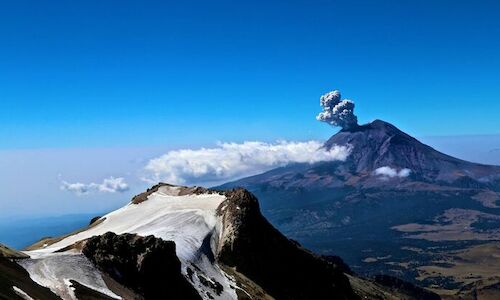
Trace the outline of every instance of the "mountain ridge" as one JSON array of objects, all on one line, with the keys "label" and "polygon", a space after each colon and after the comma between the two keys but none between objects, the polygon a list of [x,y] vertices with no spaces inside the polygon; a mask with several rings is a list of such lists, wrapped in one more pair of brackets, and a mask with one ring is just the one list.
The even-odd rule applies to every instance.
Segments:
[{"label": "mountain ridge", "polygon": [[[161,263],[161,259],[174,242],[162,242],[158,239],[174,241],[177,256],[182,264],[182,277],[199,292],[201,299],[245,299],[249,294],[253,298],[267,295],[285,299],[305,299],[313,296],[343,299],[358,299],[342,270],[292,243],[272,227],[260,213],[257,199],[244,190],[217,191],[198,187],[185,187],[159,183],[133,199],[128,205],[104,216],[92,226],[56,240],[50,244],[39,245],[26,253],[32,257],[19,262],[35,281],[49,288],[63,299],[75,299],[75,294],[70,288],[76,289],[76,294],[96,293],[103,299],[124,297],[123,290],[131,289],[146,299],[155,299],[149,296],[167,292],[173,293],[172,288],[165,290],[155,290],[146,283],[139,286],[122,286],[125,281],[115,274],[129,274],[127,278],[135,278],[136,274],[157,265],[176,267],[176,263]],[[244,249],[250,245],[260,256],[256,257]],[[131,266],[141,266],[142,259],[148,259],[148,264],[134,271]],[[260,231],[265,231],[270,239],[265,242]],[[71,278],[71,284],[64,282],[62,278]],[[253,258],[258,258],[251,264],[245,263]],[[132,261],[134,257],[138,257],[137,262]],[[287,256],[297,258],[287,260]],[[256,226],[245,227],[250,223]]]}]

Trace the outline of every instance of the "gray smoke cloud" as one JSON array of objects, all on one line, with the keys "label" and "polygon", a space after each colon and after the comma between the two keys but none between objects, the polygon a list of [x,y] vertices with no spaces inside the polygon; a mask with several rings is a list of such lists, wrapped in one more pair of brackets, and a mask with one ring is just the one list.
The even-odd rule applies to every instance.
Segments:
[{"label": "gray smoke cloud", "polygon": [[357,126],[357,117],[354,113],[355,105],[353,101],[346,99],[341,100],[341,96],[340,91],[335,90],[320,96],[320,104],[324,110],[317,115],[316,119],[320,121],[325,122],[333,126],[339,126],[345,129],[349,129]]}]

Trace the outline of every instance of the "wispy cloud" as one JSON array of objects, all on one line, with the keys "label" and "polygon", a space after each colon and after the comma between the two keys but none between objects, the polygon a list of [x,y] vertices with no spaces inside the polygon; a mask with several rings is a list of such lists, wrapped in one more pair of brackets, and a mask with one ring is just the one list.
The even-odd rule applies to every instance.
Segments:
[{"label": "wispy cloud", "polygon": [[330,151],[324,149],[320,141],[293,142],[281,141],[274,143],[269,143],[254,141],[248,141],[241,143],[219,143],[215,148],[203,148],[195,150],[189,149],[174,150],[149,161],[145,168],[146,173],[145,180],[149,182],[163,181],[176,184],[194,184],[208,182],[222,182],[256,174],[291,163],[313,163],[321,161],[345,160],[350,152],[350,148],[345,146],[333,146]]},{"label": "wispy cloud", "polygon": [[397,177],[402,178],[407,177],[411,174],[411,170],[407,168],[404,168],[398,171],[397,169],[389,167],[390,166],[384,166],[379,168],[378,168],[374,171],[375,175],[378,175],[383,177],[384,178],[392,178]]},{"label": "wispy cloud", "polygon": [[99,192],[110,193],[123,192],[128,191],[129,187],[124,178],[120,177],[116,178],[112,176],[104,179],[102,183],[91,183],[87,184],[78,182],[74,183],[63,181],[60,187],[63,191],[64,190],[76,193],[78,195],[84,195],[93,192]]}]

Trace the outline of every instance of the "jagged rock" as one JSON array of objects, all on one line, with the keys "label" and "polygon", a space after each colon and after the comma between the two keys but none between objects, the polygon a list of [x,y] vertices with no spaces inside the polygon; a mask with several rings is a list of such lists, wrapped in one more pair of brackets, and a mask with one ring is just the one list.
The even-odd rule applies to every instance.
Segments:
[{"label": "jagged rock", "polygon": [[89,221],[89,226],[90,226],[92,225],[100,219],[101,219],[101,216],[97,216],[93,218],[92,218],[90,222]]},{"label": "jagged rock", "polygon": [[223,194],[223,192],[218,190],[208,189],[203,187],[195,186],[191,187],[183,186],[178,186],[166,183],[161,182],[148,189],[144,192],[137,195],[132,198],[131,202],[134,204],[139,204],[147,200],[150,195],[159,191],[163,188],[167,188],[165,189],[170,191],[167,192],[171,194],[174,190],[177,196],[189,195],[212,194],[216,193],[217,194]]},{"label": "jagged rock", "polygon": [[269,294],[277,299],[358,299],[351,288],[348,279],[336,265],[328,262],[301,248],[278,232],[261,214],[257,200],[252,194],[243,189],[236,189],[225,193],[228,199],[219,206],[218,213],[222,218],[223,226],[216,259],[221,263],[241,273],[259,285]]},{"label": "jagged rock", "polygon": [[112,300],[115,298],[112,298],[106,295],[89,288],[85,286],[74,280],[70,280],[71,286],[74,291],[75,295],[78,300]]},{"label": "jagged rock", "polygon": [[90,238],[84,245],[82,250],[83,254],[101,270],[105,272],[119,283],[130,288],[147,299],[200,299],[198,294],[181,273],[181,263],[176,255],[174,242],[161,240],[152,236],[142,237],[132,234],[125,234],[119,235],[109,232],[103,235]]},{"label": "jagged rock", "polygon": [[147,200],[148,196],[158,191],[158,189],[162,186],[167,185],[163,183],[159,183],[149,188],[144,192],[137,195],[132,198],[131,202],[134,204],[138,204],[143,202]]}]

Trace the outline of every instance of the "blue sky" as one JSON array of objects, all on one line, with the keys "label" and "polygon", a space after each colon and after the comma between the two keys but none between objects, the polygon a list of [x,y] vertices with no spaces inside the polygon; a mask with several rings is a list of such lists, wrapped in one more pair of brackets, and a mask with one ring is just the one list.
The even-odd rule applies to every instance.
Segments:
[{"label": "blue sky", "polygon": [[[314,119],[320,111],[319,96],[333,89],[341,89],[343,96],[356,101],[356,113],[361,123],[378,118],[391,122],[403,130],[448,153],[481,162],[499,164],[500,132],[500,2],[495,0],[471,1],[219,1],[19,1],[3,1],[0,11],[0,167],[0,214],[57,214],[104,211],[120,206],[149,185],[140,179],[142,170],[149,160],[173,149],[211,147],[218,141],[228,142],[289,140],[294,141],[325,140],[338,130]],[[95,194],[79,197],[60,189],[61,181],[98,184],[111,176],[125,178],[130,187],[125,193]]]},{"label": "blue sky", "polygon": [[414,135],[500,134],[500,55],[500,3],[496,1],[266,1],[49,1],[11,1],[3,3],[0,12],[0,121],[0,148],[108,147],[157,145],[184,146],[209,144],[219,140],[225,141],[327,138],[333,130],[313,119],[319,110],[318,97],[333,88],[339,88],[345,97],[355,100],[360,121],[365,122],[377,118],[388,120]]}]

